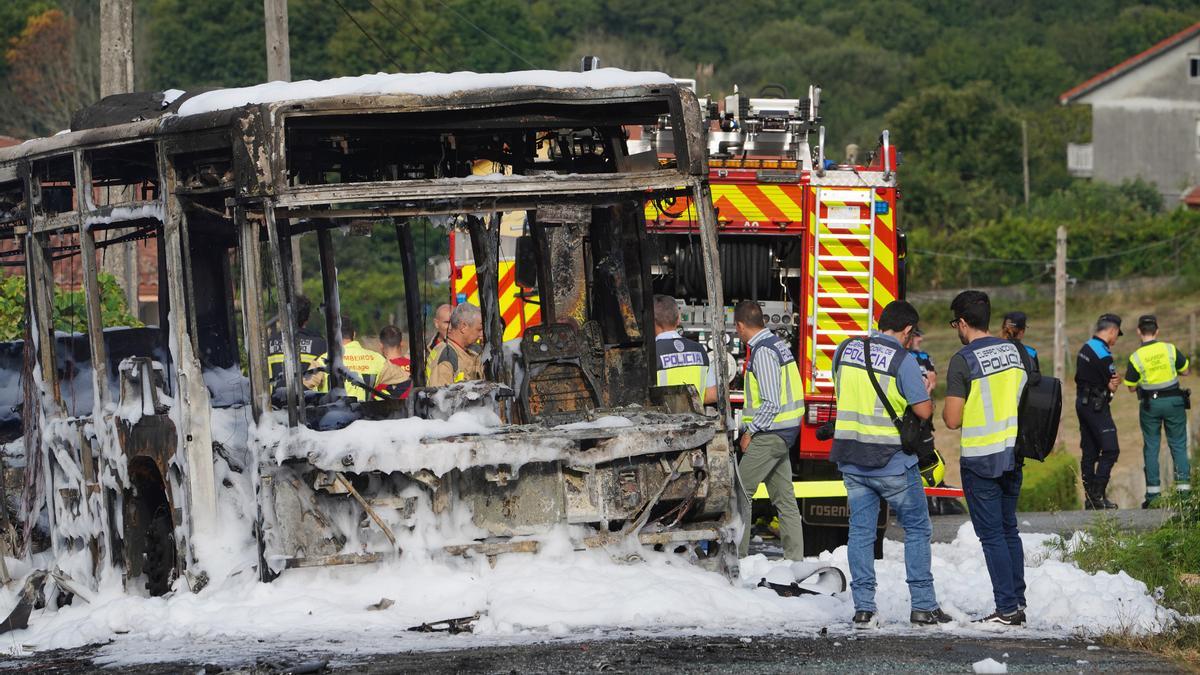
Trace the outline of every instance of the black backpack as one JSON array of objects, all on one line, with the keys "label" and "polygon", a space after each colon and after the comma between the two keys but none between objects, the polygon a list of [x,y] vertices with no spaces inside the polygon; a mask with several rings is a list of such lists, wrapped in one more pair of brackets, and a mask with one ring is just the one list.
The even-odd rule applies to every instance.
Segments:
[{"label": "black backpack", "polygon": [[1056,443],[1062,408],[1062,382],[1057,378],[1043,375],[1033,367],[1033,363],[1024,346],[1018,340],[1010,340],[1017,348],[1027,372],[1028,379],[1019,401],[1018,414],[1018,433],[1015,450],[1018,457],[1042,461],[1052,452]]}]

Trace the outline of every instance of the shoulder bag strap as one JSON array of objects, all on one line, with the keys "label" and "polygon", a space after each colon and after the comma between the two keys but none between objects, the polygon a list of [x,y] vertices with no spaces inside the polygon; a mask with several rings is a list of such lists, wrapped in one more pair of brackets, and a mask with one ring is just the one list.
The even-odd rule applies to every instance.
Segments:
[{"label": "shoulder bag strap", "polygon": [[1016,347],[1027,375],[1027,384],[1036,384],[1035,379],[1035,374],[1040,381],[1041,376],[1033,367],[1032,359],[1029,355],[1023,344],[1018,340],[1014,339],[1007,340]]},{"label": "shoulder bag strap", "polygon": [[864,345],[864,361],[869,379],[877,395],[897,429],[901,428],[901,422],[879,383],[873,367],[871,356],[871,338],[869,336],[863,339]]}]

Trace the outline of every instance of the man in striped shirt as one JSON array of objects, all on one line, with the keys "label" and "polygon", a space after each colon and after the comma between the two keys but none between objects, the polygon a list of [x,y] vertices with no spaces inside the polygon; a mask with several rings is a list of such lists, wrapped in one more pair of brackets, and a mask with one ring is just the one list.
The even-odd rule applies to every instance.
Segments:
[{"label": "man in striped shirt", "polygon": [[[745,399],[741,420],[742,428],[739,444],[742,454],[738,469],[747,500],[751,500],[760,483],[765,484],[769,496],[779,515],[780,533],[786,559],[803,560],[803,540],[801,519],[793,488],[790,454],[798,439],[801,418],[804,414],[803,389],[797,364],[787,343],[766,329],[761,307],[755,302],[746,300],[737,305],[734,315],[736,332],[749,351],[744,385]],[[739,551],[741,558],[748,554],[751,528],[747,524]]]}]

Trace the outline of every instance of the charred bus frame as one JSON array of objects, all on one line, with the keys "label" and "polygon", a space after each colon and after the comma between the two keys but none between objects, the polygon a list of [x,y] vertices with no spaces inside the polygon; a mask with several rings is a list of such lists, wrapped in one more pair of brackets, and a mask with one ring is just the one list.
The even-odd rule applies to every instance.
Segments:
[{"label": "charred bus frame", "polygon": [[[632,537],[644,544],[714,559],[731,570],[741,518],[723,392],[716,416],[704,416],[693,391],[654,385],[649,263],[640,254],[645,200],[685,195],[697,204],[710,303],[723,306],[700,109],[692,93],[668,84],[603,89],[514,86],[435,96],[395,94],[275,102],[84,129],[0,151],[0,191],[19,201],[20,213],[7,224],[25,259],[29,332],[26,426],[28,523],[46,508],[55,560],[81,556],[90,562],[71,569],[93,580],[115,567],[129,580],[140,575],[151,545],[129,530],[135,466],[150,462],[169,508],[172,571],[202,585],[205,566],[197,542],[215,531],[220,486],[210,466],[230,460],[213,437],[206,362],[239,365],[238,346],[244,347],[251,413],[258,430],[277,423],[284,431],[271,442],[251,433],[246,442],[254,480],[261,575],[266,579],[286,567],[370,561],[399,550],[393,530],[377,510],[413,508],[398,486],[423,486],[433,499],[462,500],[485,535],[445,550],[488,555],[535,548],[538,529],[557,523],[589,524],[592,530],[580,543],[593,547]],[[443,476],[406,463],[359,467],[351,456],[317,459],[320,437],[307,434],[336,401],[342,376],[339,301],[333,230],[349,219],[394,222],[402,260],[410,345],[424,345],[410,218],[451,216],[473,236],[487,340],[487,385],[451,388],[451,407],[492,406],[505,424],[494,435],[453,437],[421,444],[431,452],[458,452]],[[111,361],[101,313],[95,254],[98,248],[150,232],[158,238],[163,352]],[[61,404],[53,320],[53,234],[77,235],[85,296],[94,399],[91,415],[71,417]],[[501,212],[524,212],[545,322],[525,334],[539,349],[518,349],[523,382],[505,359],[497,297],[497,223]],[[296,341],[290,239],[314,231],[320,255],[331,394],[319,399],[304,391]],[[349,553],[345,535],[295,531],[333,496],[378,530]],[[653,156],[629,156],[622,127],[653,122],[665,114],[675,120],[677,161],[663,168]],[[378,400],[349,406],[357,419],[439,416],[424,385],[420,348],[413,349],[414,394],[408,401]],[[285,363],[282,395],[267,374],[267,286],[276,291]],[[633,428],[558,427],[562,422],[587,421],[609,409],[635,418]],[[482,158],[507,168],[493,179],[472,179],[461,167]],[[98,206],[93,198],[102,181],[123,186],[125,196]],[[504,460],[524,447],[543,448],[523,465]],[[310,510],[283,513],[278,490]],[[716,368],[725,369],[724,346],[717,344]],[[49,204],[45,189],[70,190]]]}]

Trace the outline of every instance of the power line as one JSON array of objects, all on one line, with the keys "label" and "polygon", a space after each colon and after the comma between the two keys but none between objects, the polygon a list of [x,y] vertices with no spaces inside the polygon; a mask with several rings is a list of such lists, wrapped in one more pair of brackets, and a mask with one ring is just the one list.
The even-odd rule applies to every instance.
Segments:
[{"label": "power line", "polygon": [[[1008,264],[1050,265],[1054,263],[1054,259],[1008,259],[966,255],[936,251],[911,248],[907,250],[912,254],[934,257],[940,257],[973,262],[984,262]],[[1067,259],[1067,263],[1081,263],[1120,257],[1133,253],[1172,243],[1195,236],[1196,231],[1179,234],[1171,238],[1145,244],[1111,253]]]},{"label": "power line", "polygon": [[444,8],[452,12],[462,20],[473,28],[509,53],[517,58],[533,69],[538,68],[534,64],[473,22],[463,14],[446,3],[442,0],[433,0]]},{"label": "power line", "polygon": [[[394,29],[410,43],[431,60],[440,66],[444,70],[448,69],[446,63],[440,58],[433,54],[402,29],[392,17],[386,14],[370,0],[367,1],[371,8],[380,16],[390,23]],[[389,3],[388,7],[394,11],[394,9]]]},{"label": "power line", "polygon": [[454,59],[446,50],[446,49],[435,40],[431,38],[411,19],[409,15],[403,12],[394,5],[391,0],[382,0],[384,6],[388,8],[390,12],[401,18],[412,30],[423,38],[425,42],[429,44],[434,52],[440,54],[441,58],[438,62],[442,63],[443,67],[449,70],[449,63]]},{"label": "power line", "polygon": [[966,261],[1004,263],[1009,264],[1049,264],[1055,262],[1051,260],[1021,259],[1005,259],[975,256],[941,252],[928,250],[909,248],[908,252],[913,254],[934,257],[940,257]]},{"label": "power line", "polygon": [[375,47],[378,51],[394,65],[399,73],[405,70],[390,53],[380,45],[370,33],[366,30],[346,7],[342,4],[341,0],[333,0],[334,3],[356,27]]}]

